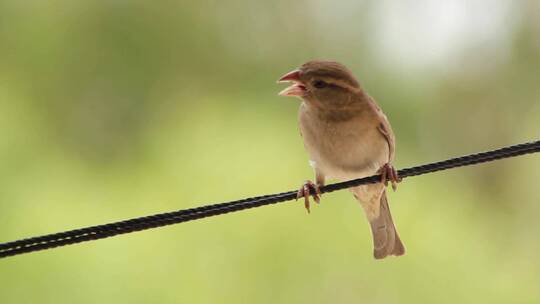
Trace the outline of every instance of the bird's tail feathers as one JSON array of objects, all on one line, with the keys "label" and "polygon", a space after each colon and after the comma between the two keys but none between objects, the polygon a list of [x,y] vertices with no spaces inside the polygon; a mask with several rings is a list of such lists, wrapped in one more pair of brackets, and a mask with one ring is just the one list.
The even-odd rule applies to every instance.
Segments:
[{"label": "bird's tail feathers", "polygon": [[374,249],[373,254],[376,259],[382,259],[390,255],[400,256],[405,253],[405,248],[396,230],[390,211],[385,189],[381,189],[380,193],[375,185],[368,185],[351,189],[357,199],[361,204],[365,212],[370,223],[373,239],[373,243]]},{"label": "bird's tail feathers", "polygon": [[374,253],[374,257],[377,259],[381,259],[390,255],[399,256],[403,255],[405,252],[405,248],[396,230],[390,211],[386,195],[386,192],[383,192],[380,199],[380,207],[379,216],[370,220],[370,223],[373,237]]}]

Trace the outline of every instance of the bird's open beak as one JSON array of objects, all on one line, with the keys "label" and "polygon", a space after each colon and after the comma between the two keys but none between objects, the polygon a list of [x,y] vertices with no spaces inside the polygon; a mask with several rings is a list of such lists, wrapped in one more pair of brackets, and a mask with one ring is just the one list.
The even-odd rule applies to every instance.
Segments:
[{"label": "bird's open beak", "polygon": [[301,82],[300,77],[300,70],[295,70],[288,73],[281,77],[278,81],[278,83],[285,82],[293,82],[293,85],[289,86],[277,94],[283,96],[302,96],[306,93],[306,89],[305,85]]}]

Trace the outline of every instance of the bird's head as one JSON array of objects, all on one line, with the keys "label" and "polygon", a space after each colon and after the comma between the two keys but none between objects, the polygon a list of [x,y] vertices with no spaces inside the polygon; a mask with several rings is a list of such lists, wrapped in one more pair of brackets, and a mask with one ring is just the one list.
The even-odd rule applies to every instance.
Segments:
[{"label": "bird's head", "polygon": [[302,98],[306,102],[325,109],[341,109],[350,107],[355,105],[363,94],[363,92],[358,82],[347,67],[337,62],[323,61],[309,61],[298,68],[282,76],[277,82],[292,82],[293,84],[280,92],[279,95],[284,96],[294,96]]}]

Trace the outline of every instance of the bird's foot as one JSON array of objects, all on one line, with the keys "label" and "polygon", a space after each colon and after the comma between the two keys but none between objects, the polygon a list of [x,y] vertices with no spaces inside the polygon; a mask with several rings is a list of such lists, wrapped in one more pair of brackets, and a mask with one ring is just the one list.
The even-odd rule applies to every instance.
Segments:
[{"label": "bird's foot", "polygon": [[401,182],[402,179],[400,178],[396,169],[389,163],[388,163],[381,167],[382,168],[378,171],[381,173],[381,183],[382,183],[386,186],[388,185],[388,181],[390,181],[392,186],[392,189],[395,191],[397,188],[397,183]]},{"label": "bird's foot", "polygon": [[319,204],[320,202],[320,196],[321,194],[320,189],[318,185],[309,180],[308,180],[304,182],[304,183],[300,188],[297,193],[297,200],[302,197],[304,197],[304,201],[305,207],[308,213],[310,213],[310,201],[309,197],[312,196],[316,203]]}]

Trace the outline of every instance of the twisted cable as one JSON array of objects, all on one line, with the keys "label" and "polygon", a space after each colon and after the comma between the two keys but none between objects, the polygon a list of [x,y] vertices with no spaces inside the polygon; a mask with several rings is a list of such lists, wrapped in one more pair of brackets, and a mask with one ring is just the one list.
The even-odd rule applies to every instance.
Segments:
[{"label": "twisted cable", "polygon": [[[135,232],[204,218],[292,200],[297,198],[297,190],[260,196],[222,203],[213,204],[194,208],[130,219],[111,223],[19,240],[0,244],[0,258],[18,255],[26,253],[48,249]],[[398,171],[399,177],[404,178],[460,167],[466,166],[533,153],[540,152],[540,140],[537,141],[510,146],[495,150],[468,155],[404,169]],[[328,185],[319,188],[321,193],[326,193],[361,185],[380,182],[381,175],[372,176]]]}]

